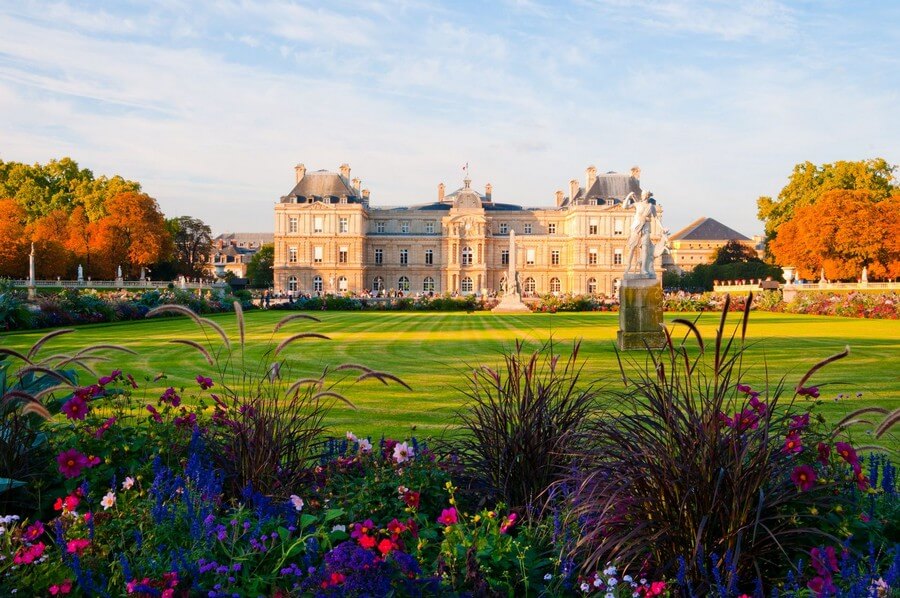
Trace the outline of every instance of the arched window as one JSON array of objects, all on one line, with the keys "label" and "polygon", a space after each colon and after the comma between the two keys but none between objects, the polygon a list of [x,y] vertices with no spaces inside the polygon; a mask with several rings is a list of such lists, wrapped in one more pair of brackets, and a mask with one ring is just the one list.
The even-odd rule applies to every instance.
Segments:
[{"label": "arched window", "polygon": [[321,276],[315,276],[313,279],[313,288],[314,292],[323,292],[323,280]]},{"label": "arched window", "polygon": [[380,276],[376,276],[373,281],[372,291],[380,291],[384,290],[384,279]]},{"label": "arched window", "polygon": [[558,293],[561,291],[561,287],[560,280],[554,277],[550,281],[550,293]]},{"label": "arched window", "polygon": [[290,276],[288,280],[288,291],[291,292],[296,292],[297,290],[297,277],[295,276]]},{"label": "arched window", "polygon": [[467,246],[462,249],[462,254],[461,265],[471,265],[473,262],[473,252],[471,248]]},{"label": "arched window", "polygon": [[429,276],[424,279],[423,286],[423,291],[427,293],[428,292],[434,292],[435,288],[435,280]]},{"label": "arched window", "polygon": [[342,276],[338,278],[338,290],[342,292],[346,292],[348,289],[348,281],[346,277]]},{"label": "arched window", "polygon": [[523,288],[524,293],[528,294],[532,294],[535,292],[536,288],[535,282],[533,278],[529,277],[524,281]]},{"label": "arched window", "polygon": [[587,282],[587,292],[592,295],[597,294],[597,282],[595,278],[590,278]]},{"label": "arched window", "polygon": [[461,282],[461,293],[469,293],[473,292],[473,283],[472,278],[468,277],[464,277]]},{"label": "arched window", "polygon": [[398,290],[405,292],[408,292],[410,289],[410,283],[409,278],[405,276],[400,276],[398,283]]}]

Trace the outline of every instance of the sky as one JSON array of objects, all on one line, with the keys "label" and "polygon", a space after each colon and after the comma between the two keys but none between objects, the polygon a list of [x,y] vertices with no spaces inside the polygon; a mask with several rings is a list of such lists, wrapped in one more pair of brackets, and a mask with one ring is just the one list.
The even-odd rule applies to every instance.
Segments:
[{"label": "sky", "polygon": [[713,217],[749,236],[763,231],[756,217],[756,198],[779,193],[795,164],[881,157],[900,163],[900,1],[618,0],[451,2],[400,0],[305,2],[282,0],[183,2],[175,0],[95,2],[30,2],[0,2],[0,160],[32,163],[69,156],[98,175],[119,175],[139,181],[169,217],[187,214],[203,219],[216,231],[272,231],[275,203],[293,187],[295,164],[336,171],[345,161],[370,191],[374,206],[396,206],[435,201],[440,181],[451,190],[461,186],[466,162],[476,189],[492,182],[494,201],[532,206],[553,206],[555,193],[594,165],[602,172],[642,168],[642,188],[652,191],[664,209],[664,223],[674,231],[702,216]]}]

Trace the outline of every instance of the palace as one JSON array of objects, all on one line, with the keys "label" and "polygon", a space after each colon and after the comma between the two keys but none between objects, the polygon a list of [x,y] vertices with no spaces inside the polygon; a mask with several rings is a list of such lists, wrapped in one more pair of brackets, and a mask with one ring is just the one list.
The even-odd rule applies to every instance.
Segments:
[{"label": "palace", "polygon": [[[504,288],[509,256],[509,231],[516,231],[518,271],[524,295],[559,293],[613,295],[622,271],[632,209],[623,209],[621,203],[631,191],[640,196],[640,170],[634,167],[629,174],[610,173],[598,174],[596,167],[587,168],[584,187],[576,180],[570,181],[568,194],[557,190],[554,207],[530,208],[495,201],[491,183],[480,193],[473,189],[467,176],[461,188],[446,194],[444,183],[438,185],[436,201],[407,207],[378,207],[371,205],[370,191],[350,176],[350,167],[344,163],[337,172],[308,172],[302,163],[295,168],[295,187],[275,206],[275,291],[286,293],[348,293],[401,291],[405,294],[457,292],[463,294],[496,292]],[[655,239],[660,235],[656,222],[651,232]],[[657,264],[659,277],[663,269]]]}]

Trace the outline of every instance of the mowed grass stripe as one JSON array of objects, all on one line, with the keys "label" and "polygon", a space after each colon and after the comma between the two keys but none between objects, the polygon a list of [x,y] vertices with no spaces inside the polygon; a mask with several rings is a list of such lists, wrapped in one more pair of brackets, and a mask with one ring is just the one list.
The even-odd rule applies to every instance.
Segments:
[{"label": "mowed grass stripe", "polygon": [[[585,360],[584,379],[601,379],[614,388],[621,388],[613,343],[617,328],[617,313],[524,314],[397,312],[311,312],[321,323],[299,319],[286,325],[273,339],[271,329],[287,312],[247,312],[247,363],[270,363],[264,352],[291,334],[312,330],[332,337],[330,341],[314,339],[297,341],[284,351],[287,373],[294,377],[318,375],[324,367],[354,362],[398,375],[413,387],[412,393],[397,385],[385,386],[372,380],[345,388],[345,394],[359,407],[358,411],[337,407],[329,418],[338,434],[348,429],[367,434],[407,435],[414,430],[417,435],[435,434],[447,426],[464,399],[458,389],[464,386],[472,367],[485,364],[495,368],[521,338],[529,349],[537,348],[552,337],[559,351],[568,351],[575,339],[582,339],[581,357]],[[821,386],[827,402],[820,411],[832,422],[860,406],[879,405],[892,410],[900,405],[900,322],[792,315],[753,312],[748,332],[747,382],[761,386],[767,364],[772,382],[784,375],[793,386],[812,364],[851,345],[851,356],[817,373],[813,381]],[[187,318],[156,318],[146,321],[86,326],[50,342],[46,354],[72,352],[87,345],[110,342],[124,345],[139,352],[138,357],[114,355],[101,369],[121,368],[150,376],[165,371],[170,378],[150,387],[149,398],[169,384],[194,388],[193,377],[209,369],[195,350],[167,342],[179,337],[203,342],[204,334]],[[0,334],[0,345],[21,349],[29,346],[46,332]],[[718,322],[718,314],[703,314],[697,322],[710,348]],[[232,314],[210,316],[236,339],[238,331]],[[729,330],[740,321],[740,313],[728,317]],[[690,314],[667,314],[667,319],[698,317]],[[849,394],[851,398],[833,402],[837,393]],[[207,334],[217,343],[214,331]]]}]

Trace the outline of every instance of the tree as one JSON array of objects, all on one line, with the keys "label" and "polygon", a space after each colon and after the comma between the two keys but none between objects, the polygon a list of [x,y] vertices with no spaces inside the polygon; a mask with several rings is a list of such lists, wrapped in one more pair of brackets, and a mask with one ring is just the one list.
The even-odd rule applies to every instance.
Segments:
[{"label": "tree", "polygon": [[171,236],[166,228],[165,218],[161,212],[155,199],[144,193],[125,192],[108,199],[105,205],[107,215],[98,221],[99,229],[102,263],[93,265],[93,270],[99,276],[111,276],[115,274],[116,265],[121,264],[125,273],[134,277],[141,268],[162,260],[169,256],[172,250]]},{"label": "tree", "polygon": [[249,286],[256,288],[267,288],[272,286],[274,282],[274,244],[264,244],[251,258],[247,268],[247,276],[249,280]]},{"label": "tree", "polygon": [[202,276],[212,248],[211,228],[201,220],[186,215],[166,220],[166,227],[173,240],[174,247],[172,259],[176,273],[194,277]]},{"label": "tree", "polygon": [[882,158],[857,161],[842,161],[818,166],[808,161],[795,166],[788,183],[780,192],[777,200],[765,196],[757,199],[758,217],[765,222],[765,231],[768,239],[772,241],[779,233],[779,228],[792,218],[797,209],[815,203],[824,192],[837,189],[850,190],[870,190],[873,202],[889,197],[896,188],[893,182],[893,173],[896,167],[889,164]]},{"label": "tree", "polygon": [[36,276],[42,279],[51,279],[57,277],[66,277],[73,268],[72,260],[74,255],[67,247],[69,218],[64,209],[57,209],[31,223],[27,228],[27,235],[35,246]]},{"label": "tree", "polygon": [[713,263],[717,265],[723,265],[740,262],[760,261],[755,251],[751,248],[737,240],[730,240],[715,252]]},{"label": "tree", "polygon": [[856,191],[832,190],[823,194],[816,203],[797,208],[792,218],[780,227],[778,237],[771,243],[771,250],[778,263],[796,266],[801,277],[816,278],[823,267],[826,277],[836,279],[857,279],[863,267],[867,267],[870,275],[876,278],[894,278],[900,276],[900,193],[877,201],[877,194],[867,190]]},{"label": "tree", "polygon": [[25,212],[13,198],[0,199],[0,277],[24,278],[27,274],[27,255],[25,229],[25,222],[26,216]]}]

